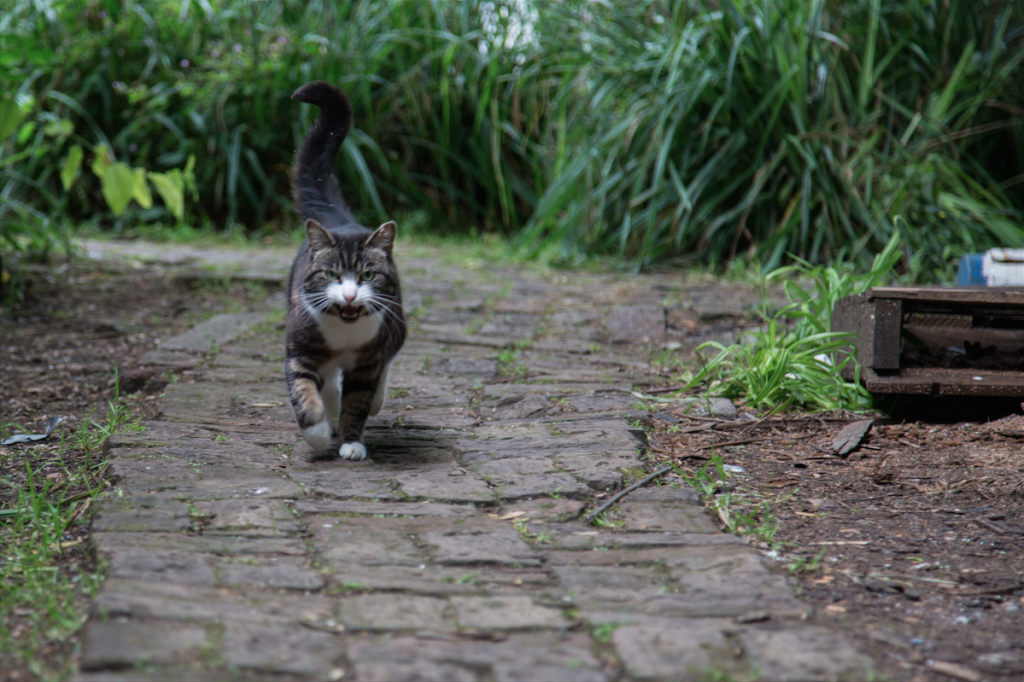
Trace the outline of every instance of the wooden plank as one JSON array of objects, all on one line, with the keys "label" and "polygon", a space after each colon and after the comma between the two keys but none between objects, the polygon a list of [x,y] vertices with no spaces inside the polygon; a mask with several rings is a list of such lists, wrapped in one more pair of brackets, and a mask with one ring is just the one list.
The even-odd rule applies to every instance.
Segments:
[{"label": "wooden plank", "polygon": [[1024,372],[1004,371],[992,371],[973,369],[915,368],[902,368],[896,374],[880,375],[867,367],[862,372],[862,378],[868,391],[874,394],[965,395],[1019,397],[1024,398]]},{"label": "wooden plank", "polygon": [[869,292],[872,298],[903,300],[924,303],[940,303],[970,305],[1001,306],[1024,307],[1024,287],[962,287],[958,288],[904,287],[875,287]]},{"label": "wooden plank", "polygon": [[975,343],[980,343],[983,347],[994,346],[1000,351],[1010,353],[1017,352],[1024,347],[1024,330],[1013,330],[974,328],[963,328],[904,324],[902,328],[930,348],[943,348],[956,347],[963,350],[966,342]]},{"label": "wooden plank", "polygon": [[[838,300],[833,307],[831,318],[831,331],[851,334],[850,338],[838,353],[837,362],[841,362],[848,356],[853,356],[861,366],[869,362],[873,347],[874,326],[872,320],[873,309],[867,293],[844,297]],[[840,374],[848,381],[855,380],[853,363],[849,363]]]},{"label": "wooden plank", "polygon": [[873,313],[874,331],[872,341],[872,352],[871,361],[862,363],[863,366],[869,366],[877,371],[894,370],[899,369],[900,365],[902,304],[900,300],[876,298],[873,302]]}]

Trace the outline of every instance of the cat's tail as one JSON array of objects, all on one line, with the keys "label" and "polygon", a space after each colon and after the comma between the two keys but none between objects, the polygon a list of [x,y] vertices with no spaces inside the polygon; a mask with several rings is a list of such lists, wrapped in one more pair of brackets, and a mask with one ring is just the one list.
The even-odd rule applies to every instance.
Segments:
[{"label": "cat's tail", "polygon": [[335,155],[351,127],[351,106],[346,96],[334,86],[322,81],[314,81],[301,87],[290,96],[293,100],[316,105],[320,110],[319,116],[307,134],[298,153],[292,171],[292,195],[303,221],[313,218],[326,227],[333,227],[354,221],[343,200],[333,172]]}]

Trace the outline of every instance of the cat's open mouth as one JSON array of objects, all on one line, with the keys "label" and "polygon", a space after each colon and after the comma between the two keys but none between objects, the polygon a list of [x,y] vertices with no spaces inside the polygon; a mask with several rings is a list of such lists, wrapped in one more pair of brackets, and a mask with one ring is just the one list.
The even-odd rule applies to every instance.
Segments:
[{"label": "cat's open mouth", "polygon": [[364,309],[362,306],[337,306],[339,313],[343,321],[348,322],[355,322],[360,316]]}]

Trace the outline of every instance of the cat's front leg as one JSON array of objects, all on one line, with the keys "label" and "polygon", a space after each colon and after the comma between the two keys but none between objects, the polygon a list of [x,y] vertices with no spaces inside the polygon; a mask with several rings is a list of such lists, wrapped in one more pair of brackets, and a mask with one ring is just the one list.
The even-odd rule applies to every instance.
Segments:
[{"label": "cat's front leg", "polygon": [[337,367],[332,370],[324,373],[324,383],[321,392],[325,415],[331,430],[332,437],[338,437],[340,433],[341,395],[341,372]]},{"label": "cat's front leg", "polygon": [[332,434],[332,426],[329,422],[321,392],[325,383],[314,365],[307,361],[296,358],[289,358],[286,362],[286,378],[291,404],[303,437],[309,446],[318,453],[325,451],[329,447]]},{"label": "cat's front leg", "polygon": [[342,385],[342,405],[340,429],[342,440],[339,455],[342,459],[353,460],[363,460],[367,453],[365,446],[362,442],[365,425],[371,410],[371,406],[381,378],[379,374],[366,369],[358,369],[344,374]]}]

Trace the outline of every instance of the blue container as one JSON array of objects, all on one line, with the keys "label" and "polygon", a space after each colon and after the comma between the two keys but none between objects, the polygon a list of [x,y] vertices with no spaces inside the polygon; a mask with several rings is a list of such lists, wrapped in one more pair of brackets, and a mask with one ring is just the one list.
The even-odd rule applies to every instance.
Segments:
[{"label": "blue container", "polygon": [[985,286],[987,283],[982,271],[982,265],[985,254],[965,254],[959,263],[956,282],[958,286]]}]

